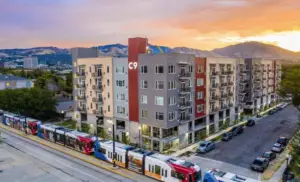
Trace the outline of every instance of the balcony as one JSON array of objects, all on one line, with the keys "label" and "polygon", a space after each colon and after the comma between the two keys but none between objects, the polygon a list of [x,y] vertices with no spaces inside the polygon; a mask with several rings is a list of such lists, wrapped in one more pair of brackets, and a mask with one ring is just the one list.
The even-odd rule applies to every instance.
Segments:
[{"label": "balcony", "polygon": [[215,77],[215,76],[219,75],[219,72],[215,71],[210,71],[210,75],[211,77]]},{"label": "balcony", "polygon": [[85,77],[85,72],[76,72],[76,76],[81,77]]},{"label": "balcony", "polygon": [[228,70],[224,73],[227,75],[229,75],[233,74],[233,71],[232,70]]},{"label": "balcony", "polygon": [[102,73],[100,74],[96,73],[92,73],[92,77],[98,78],[102,78],[104,74]]},{"label": "balcony", "polygon": [[221,84],[221,88],[222,87],[228,86],[228,83],[226,82],[222,82]]},{"label": "balcony", "polygon": [[217,83],[213,84],[210,84],[210,88],[213,89],[215,89],[219,87],[219,84]]},{"label": "balcony", "polygon": [[221,94],[221,98],[222,100],[227,98],[229,96],[226,94]]},{"label": "balcony", "polygon": [[179,88],[179,93],[182,94],[187,94],[191,92],[191,87],[186,87],[184,88]]},{"label": "balcony", "polygon": [[219,110],[219,108],[217,107],[212,107],[214,108],[210,108],[210,113],[218,112]]},{"label": "balcony", "polygon": [[190,107],[191,107],[191,102],[180,102],[179,105],[179,109],[184,110]]},{"label": "balcony", "polygon": [[181,79],[189,79],[191,77],[191,73],[187,72],[180,72],[182,73],[178,74],[178,78]]},{"label": "balcony", "polygon": [[227,109],[228,107],[228,105],[226,104],[225,104],[221,105],[221,107],[222,111],[223,109]]},{"label": "balcony", "polygon": [[103,126],[104,124],[104,120],[102,118],[100,121],[100,119],[96,121],[97,126]]},{"label": "balcony", "polygon": [[187,122],[191,120],[191,117],[189,116],[183,116],[185,117],[180,117],[178,118],[180,123],[182,123]]},{"label": "balcony", "polygon": [[85,100],[86,98],[86,96],[84,95],[78,95],[77,98],[79,100]]},{"label": "balcony", "polygon": [[177,63],[177,64],[185,66],[187,65],[191,65],[193,63],[185,61],[180,61],[178,62]]},{"label": "balcony", "polygon": [[256,77],[254,80],[256,82],[261,82],[261,78]]},{"label": "balcony", "polygon": [[103,115],[103,112],[100,110],[93,110],[93,114],[101,116]]},{"label": "balcony", "polygon": [[230,97],[231,97],[235,94],[233,92],[229,92],[228,95]]},{"label": "balcony", "polygon": [[234,106],[233,103],[229,103],[228,106],[229,107],[233,107]]},{"label": "balcony", "polygon": [[211,98],[211,100],[219,100],[221,98],[217,95],[212,95]]},{"label": "balcony", "polygon": [[95,90],[102,90],[103,86],[102,88],[102,85],[92,85],[92,89]]},{"label": "balcony", "polygon": [[93,102],[98,102],[102,103],[103,101],[103,99],[102,98],[94,97],[92,99]]},{"label": "balcony", "polygon": [[230,82],[232,81],[228,82],[229,87],[230,86],[233,86],[234,84],[234,82]]},{"label": "balcony", "polygon": [[81,89],[85,88],[85,84],[81,83],[80,84],[76,84],[77,89],[78,88],[82,88]]}]

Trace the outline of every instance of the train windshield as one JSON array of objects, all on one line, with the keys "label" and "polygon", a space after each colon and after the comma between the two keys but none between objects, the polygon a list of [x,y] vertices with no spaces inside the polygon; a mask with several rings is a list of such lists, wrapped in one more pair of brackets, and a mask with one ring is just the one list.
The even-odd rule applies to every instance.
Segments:
[{"label": "train windshield", "polygon": [[202,176],[201,170],[199,170],[199,171],[194,173],[194,176],[195,182],[201,182]]}]

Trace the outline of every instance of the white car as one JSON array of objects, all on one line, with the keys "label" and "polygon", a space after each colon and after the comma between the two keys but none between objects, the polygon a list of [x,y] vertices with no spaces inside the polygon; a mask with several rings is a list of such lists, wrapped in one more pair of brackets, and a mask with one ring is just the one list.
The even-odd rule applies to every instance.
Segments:
[{"label": "white car", "polygon": [[284,146],[278,143],[275,143],[272,148],[272,151],[277,153],[281,153],[283,151],[284,147]]}]

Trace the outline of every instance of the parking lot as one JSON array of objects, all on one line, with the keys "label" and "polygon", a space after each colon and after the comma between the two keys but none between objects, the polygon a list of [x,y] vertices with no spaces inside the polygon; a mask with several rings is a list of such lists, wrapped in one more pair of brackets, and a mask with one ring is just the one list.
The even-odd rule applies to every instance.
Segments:
[{"label": "parking lot", "polygon": [[249,167],[250,165],[256,157],[261,156],[263,152],[271,150],[272,146],[277,140],[279,136],[285,136],[290,138],[294,132],[297,127],[298,119],[298,113],[297,109],[290,105],[284,109],[272,115],[267,116],[257,121],[255,126],[251,127],[246,127],[243,134],[239,135],[235,137],[231,140],[227,142],[220,142],[216,144],[216,149],[206,154],[196,154],[196,156],[192,156],[188,159],[198,162],[200,166],[201,166],[205,169],[210,167],[205,166],[207,162],[211,159],[211,164],[207,164],[208,166],[216,165],[211,168],[219,168],[223,170],[241,175],[258,179],[260,174],[259,173],[250,171]]}]

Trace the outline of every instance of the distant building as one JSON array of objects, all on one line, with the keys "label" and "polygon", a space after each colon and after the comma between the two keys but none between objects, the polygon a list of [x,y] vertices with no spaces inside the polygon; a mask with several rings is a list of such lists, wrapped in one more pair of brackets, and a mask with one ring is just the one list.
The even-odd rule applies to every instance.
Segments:
[{"label": "distant building", "polygon": [[8,89],[25,88],[29,88],[33,87],[33,83],[32,80],[24,78],[11,75],[6,75],[0,74],[0,90]]},{"label": "distant building", "polygon": [[37,69],[38,67],[38,58],[36,57],[28,57],[23,59],[24,67],[26,69]]},{"label": "distant building", "polygon": [[16,65],[13,61],[8,61],[10,62],[4,62],[4,66],[3,64],[4,68],[16,68],[17,67],[17,63]]}]

